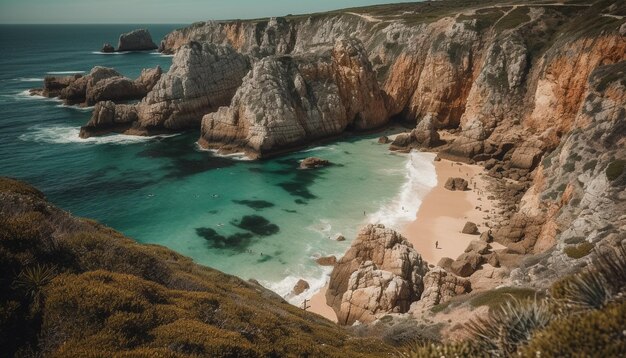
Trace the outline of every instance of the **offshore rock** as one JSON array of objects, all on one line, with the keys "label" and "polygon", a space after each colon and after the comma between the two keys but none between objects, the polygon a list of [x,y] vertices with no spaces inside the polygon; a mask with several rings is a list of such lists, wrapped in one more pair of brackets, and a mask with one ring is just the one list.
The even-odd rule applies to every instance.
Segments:
[{"label": "offshore rock", "polygon": [[154,50],[159,47],[152,41],[152,37],[147,29],[138,29],[121,35],[120,34],[117,51],[141,51]]},{"label": "offshore rock", "polygon": [[315,157],[308,157],[303,160],[300,164],[300,169],[309,169],[323,167],[330,165],[330,162],[327,160]]},{"label": "offshore rock", "polygon": [[337,263],[332,272],[326,296],[327,303],[336,311],[339,324],[351,325],[356,321],[369,322],[375,319],[380,315],[392,312],[400,313],[407,312],[411,303],[419,299],[423,291],[423,284],[422,280],[428,269],[427,265],[404,237],[391,229],[387,229],[382,225],[369,225],[362,229],[348,251]]},{"label": "offshore rock", "polygon": [[101,52],[106,53],[111,53],[115,52],[115,48],[110,44],[109,43],[105,43],[102,48],[101,51]]}]

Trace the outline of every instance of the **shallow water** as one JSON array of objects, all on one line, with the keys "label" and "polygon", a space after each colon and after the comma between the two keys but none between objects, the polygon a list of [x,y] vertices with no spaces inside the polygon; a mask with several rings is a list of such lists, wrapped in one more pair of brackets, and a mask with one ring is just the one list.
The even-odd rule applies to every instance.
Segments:
[{"label": "shallow water", "polygon": [[[5,52],[0,61],[0,174],[26,180],[43,190],[51,201],[76,215],[94,218],[141,242],[165,245],[201,263],[244,278],[254,278],[283,295],[288,293],[299,278],[306,278],[314,288],[320,287],[329,269],[316,265],[314,258],[321,255],[342,254],[360,226],[368,222],[381,222],[397,228],[413,218],[422,197],[436,183],[432,155],[415,153],[410,156],[390,153],[386,146],[376,143],[377,135],[350,137],[274,159],[257,162],[217,156],[197,148],[198,132],[149,138],[115,135],[84,140],[78,138],[79,127],[89,119],[92,110],[64,106],[58,101],[29,96],[25,91],[38,85],[46,74],[88,71],[95,65],[110,66],[133,78],[144,68],[160,65],[167,71],[172,59],[153,53],[101,54],[97,51],[104,41],[114,43],[119,33],[133,29],[138,26],[1,26],[0,44]],[[314,170],[297,170],[299,160],[309,156],[319,156],[331,161],[333,166]],[[156,41],[175,26],[148,26]],[[349,240],[340,243],[332,239],[337,234],[344,234]]]}]

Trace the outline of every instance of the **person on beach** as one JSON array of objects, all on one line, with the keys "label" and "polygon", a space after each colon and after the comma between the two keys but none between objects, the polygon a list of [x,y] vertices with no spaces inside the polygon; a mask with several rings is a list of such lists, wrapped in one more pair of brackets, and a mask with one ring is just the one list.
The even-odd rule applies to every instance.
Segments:
[{"label": "person on beach", "polygon": [[440,248],[438,246],[438,241],[436,241],[435,244],[436,249]]}]

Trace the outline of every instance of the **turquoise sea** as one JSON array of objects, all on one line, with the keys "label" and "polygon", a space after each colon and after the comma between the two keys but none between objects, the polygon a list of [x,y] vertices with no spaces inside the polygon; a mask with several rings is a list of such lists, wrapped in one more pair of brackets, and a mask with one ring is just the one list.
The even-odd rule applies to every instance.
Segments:
[{"label": "turquoise sea", "polygon": [[[431,154],[395,154],[376,142],[379,135],[349,136],[288,155],[265,161],[249,161],[234,157],[220,157],[196,147],[197,132],[154,138],[115,135],[84,140],[78,138],[78,128],[90,118],[91,110],[63,106],[58,101],[27,96],[27,89],[41,86],[44,75],[87,72],[95,65],[112,67],[133,79],[145,68],[159,65],[167,71],[172,58],[155,53],[98,54],[98,50],[105,41],[116,45],[119,34],[140,27],[148,27],[156,43],[177,25],[97,25],[43,26],[0,26],[0,45],[4,54],[0,57],[0,175],[26,180],[44,191],[52,202],[76,215],[94,218],[141,242],[161,244],[193,258],[197,262],[247,279],[253,278],[295,302],[322,286],[329,269],[315,264],[315,257],[344,253],[360,227],[369,222],[381,222],[399,229],[414,216],[423,196],[437,183]],[[332,161],[332,166],[316,170],[297,170],[298,162],[308,156],[318,156]],[[308,280],[313,288],[301,297],[289,297],[288,293],[299,278]],[[343,243],[332,240],[338,233],[348,238]]]}]

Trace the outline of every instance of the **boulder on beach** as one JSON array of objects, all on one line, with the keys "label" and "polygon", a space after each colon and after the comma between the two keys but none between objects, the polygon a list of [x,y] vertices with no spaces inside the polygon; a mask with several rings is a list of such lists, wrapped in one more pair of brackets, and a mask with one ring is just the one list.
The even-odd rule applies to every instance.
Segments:
[{"label": "boulder on beach", "polygon": [[390,142],[390,139],[386,136],[381,136],[380,138],[379,136],[378,143],[381,144],[386,144]]},{"label": "boulder on beach", "polygon": [[465,234],[475,235],[479,235],[480,233],[476,224],[468,221],[464,226],[462,230],[462,233]]},{"label": "boulder on beach", "polygon": [[300,163],[300,169],[309,169],[323,167],[330,165],[330,162],[327,160],[315,157],[309,157],[305,159]]},{"label": "boulder on beach", "polygon": [[327,304],[335,310],[340,324],[350,325],[357,321],[367,323],[386,313],[403,313],[408,311],[412,302],[419,300],[424,287],[422,279],[428,270],[427,264],[404,237],[393,230],[385,228],[383,224],[374,225],[370,224],[361,230],[348,251],[337,263],[332,271],[326,296]]},{"label": "boulder on beach", "polygon": [[424,308],[431,308],[439,304],[445,303],[455,296],[471,292],[471,284],[469,279],[465,278],[459,277],[441,268],[434,268],[425,275],[423,280],[425,289],[420,299],[420,306]]},{"label": "boulder on beach", "polygon": [[467,180],[464,179],[459,177],[451,177],[449,178],[448,178],[444,186],[447,189],[453,191],[464,191],[468,189],[468,184]]},{"label": "boulder on beach", "polygon": [[146,29],[138,29],[127,33],[120,35],[117,51],[141,51],[154,50],[159,47],[154,43],[148,30]]},{"label": "boulder on beach", "polygon": [[347,239],[342,235],[340,234],[338,235],[334,238],[334,240],[339,242],[344,241]]},{"label": "boulder on beach", "polygon": [[310,286],[308,282],[302,279],[300,279],[293,288],[292,293],[297,296],[298,295],[299,295],[310,288]]}]

